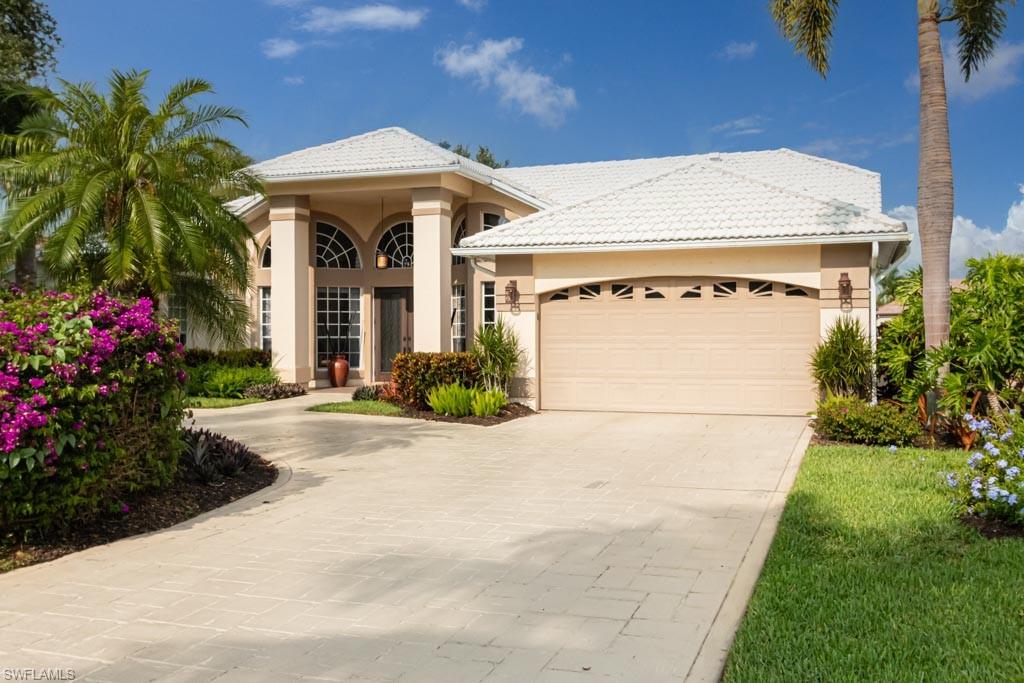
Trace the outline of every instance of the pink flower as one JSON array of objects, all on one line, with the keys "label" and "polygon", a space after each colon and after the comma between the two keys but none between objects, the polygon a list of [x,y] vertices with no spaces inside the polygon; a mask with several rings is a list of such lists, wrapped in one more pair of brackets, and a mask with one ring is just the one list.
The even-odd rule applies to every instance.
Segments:
[{"label": "pink flower", "polygon": [[46,381],[41,378],[30,378],[28,382],[30,386],[34,389],[39,389],[46,385]]}]

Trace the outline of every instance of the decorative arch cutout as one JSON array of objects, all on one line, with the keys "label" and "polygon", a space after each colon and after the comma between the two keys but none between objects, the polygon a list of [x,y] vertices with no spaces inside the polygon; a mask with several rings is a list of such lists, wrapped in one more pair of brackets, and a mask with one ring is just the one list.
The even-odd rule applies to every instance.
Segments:
[{"label": "decorative arch cutout", "polygon": [[358,252],[352,240],[340,229],[327,223],[319,222],[316,225],[316,251],[315,264],[317,268],[361,269],[361,264]]},{"label": "decorative arch cutout", "polygon": [[413,238],[413,224],[410,220],[392,226],[383,233],[377,245],[377,253],[386,255],[388,263],[388,268],[411,268],[413,264],[414,253]]},{"label": "decorative arch cutout", "polygon": [[[466,218],[462,217],[453,232],[452,243],[453,248],[458,247],[460,241],[466,237]],[[460,265],[465,263],[465,257],[456,255],[452,255],[452,265]]]},{"label": "decorative arch cutout", "polygon": [[271,241],[269,238],[264,246],[260,255],[259,264],[260,268],[267,269],[271,268],[272,261],[271,254]]}]

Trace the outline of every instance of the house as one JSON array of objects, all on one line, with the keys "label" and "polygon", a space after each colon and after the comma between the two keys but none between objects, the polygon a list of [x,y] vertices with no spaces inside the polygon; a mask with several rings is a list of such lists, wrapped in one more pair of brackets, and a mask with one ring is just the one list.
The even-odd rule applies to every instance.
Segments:
[{"label": "house", "polygon": [[807,356],[838,315],[856,315],[873,331],[874,277],[901,255],[910,239],[904,224],[881,213],[880,177],[876,173],[785,149],[497,169],[463,158],[401,128],[387,128],[269,159],[252,167],[266,182],[267,198],[238,199],[230,206],[251,225],[257,246],[253,344],[272,350],[276,367],[285,381],[325,383],[327,360],[338,348],[348,353],[355,383],[388,380],[393,357],[401,351],[459,351],[471,345],[474,328],[503,319],[517,334],[526,357],[514,392],[544,409],[803,414],[814,406]]}]

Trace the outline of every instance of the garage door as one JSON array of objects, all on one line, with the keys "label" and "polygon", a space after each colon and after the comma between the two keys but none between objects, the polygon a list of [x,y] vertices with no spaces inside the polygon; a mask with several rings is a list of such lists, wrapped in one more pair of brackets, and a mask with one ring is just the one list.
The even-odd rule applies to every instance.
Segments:
[{"label": "garage door", "polygon": [[540,403],[546,409],[803,415],[813,408],[813,393],[807,360],[819,336],[819,304],[817,291],[784,283],[730,278],[659,278],[592,283],[548,293],[541,298]]}]

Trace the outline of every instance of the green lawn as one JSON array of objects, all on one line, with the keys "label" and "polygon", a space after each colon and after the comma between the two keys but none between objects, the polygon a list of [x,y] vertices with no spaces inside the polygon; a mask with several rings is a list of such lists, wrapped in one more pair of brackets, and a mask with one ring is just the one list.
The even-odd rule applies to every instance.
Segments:
[{"label": "green lawn", "polygon": [[809,449],[788,502],[768,559],[728,660],[725,681],[967,681],[1024,680],[1024,539],[986,540],[952,518],[948,494],[937,473],[961,466],[966,456],[962,452],[901,449],[893,455],[887,449],[851,446],[816,446]]},{"label": "green lawn", "polygon": [[186,399],[186,407],[191,408],[226,408],[240,406],[261,402],[265,399],[255,398],[222,398],[191,396]]},{"label": "green lawn", "polygon": [[362,400],[320,404],[311,407],[307,410],[318,412],[338,413],[383,416],[401,416],[404,412],[401,407],[384,401]]}]

